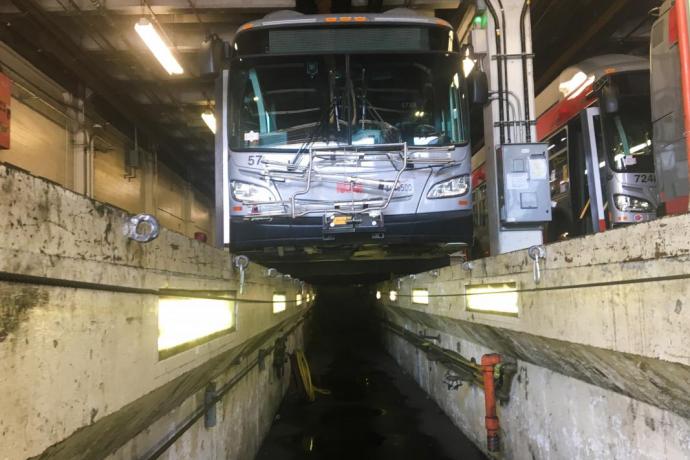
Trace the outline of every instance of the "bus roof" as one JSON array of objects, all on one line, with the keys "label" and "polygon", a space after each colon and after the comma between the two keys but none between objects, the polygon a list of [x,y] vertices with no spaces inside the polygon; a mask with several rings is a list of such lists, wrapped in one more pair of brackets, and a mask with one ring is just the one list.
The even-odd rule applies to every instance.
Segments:
[{"label": "bus roof", "polygon": [[561,85],[566,84],[579,74],[583,74],[585,78],[584,82],[591,79],[590,83],[595,82],[606,75],[617,73],[647,70],[649,70],[649,63],[647,59],[635,56],[619,54],[608,54],[587,59],[567,68],[536,97],[535,106],[537,117],[541,115],[561,100],[564,97],[560,90]]},{"label": "bus roof", "polygon": [[265,28],[283,28],[316,25],[327,25],[378,24],[414,24],[452,28],[448,22],[434,17],[426,17],[406,8],[396,8],[383,13],[331,14],[323,14],[307,15],[291,10],[283,10],[270,13],[261,19],[243,24],[237,31],[240,32],[248,29]]}]

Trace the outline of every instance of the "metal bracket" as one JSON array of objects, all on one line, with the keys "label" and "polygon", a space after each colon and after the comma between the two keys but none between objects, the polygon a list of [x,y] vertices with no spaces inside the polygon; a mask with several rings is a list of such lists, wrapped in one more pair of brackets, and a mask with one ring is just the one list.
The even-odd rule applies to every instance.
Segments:
[{"label": "metal bracket", "polygon": [[439,342],[441,341],[441,335],[439,332],[439,334],[435,336],[429,335],[426,334],[426,331],[419,331],[418,335],[420,339],[429,340],[433,340]]},{"label": "metal bracket", "polygon": [[244,255],[240,255],[233,258],[233,266],[238,269],[240,273],[239,289],[239,293],[241,296],[244,292],[245,276],[245,271],[249,264],[249,258]]},{"label": "metal bracket", "polygon": [[261,371],[265,370],[265,359],[268,355],[270,350],[268,349],[259,349],[257,359],[258,367]]},{"label": "metal bracket", "polygon": [[287,344],[286,346],[287,339],[286,337],[282,337],[277,339],[274,345],[273,350],[273,366],[275,370],[277,378],[282,378],[284,371],[285,364],[287,361]]},{"label": "metal bracket", "polygon": [[144,243],[149,242],[158,237],[160,230],[160,226],[156,218],[149,214],[138,214],[130,217],[126,222],[123,228],[124,235],[135,241]]},{"label": "metal bracket", "polygon": [[531,246],[528,250],[528,256],[534,261],[533,268],[533,278],[535,283],[540,285],[541,279],[541,273],[539,261],[541,259],[545,259],[546,251],[545,247],[542,245]]},{"label": "metal bracket", "polygon": [[209,382],[206,388],[204,396],[204,406],[206,410],[204,414],[204,425],[206,429],[211,428],[215,426],[217,422],[217,414],[216,407],[217,403],[216,399],[217,395],[215,385],[213,382]]},{"label": "metal bracket", "polygon": [[514,378],[517,372],[517,365],[514,359],[503,355],[504,361],[494,367],[494,376],[496,391],[496,396],[499,402],[504,403],[508,402],[510,398],[511,389]]}]

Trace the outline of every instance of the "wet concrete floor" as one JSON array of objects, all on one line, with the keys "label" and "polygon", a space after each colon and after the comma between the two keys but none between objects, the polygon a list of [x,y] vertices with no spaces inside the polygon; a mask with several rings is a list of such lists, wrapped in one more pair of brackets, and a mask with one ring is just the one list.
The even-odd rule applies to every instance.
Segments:
[{"label": "wet concrete floor", "polygon": [[330,390],[331,395],[318,395],[315,403],[305,403],[302,390],[294,384],[281,407],[275,421],[256,458],[260,460],[321,459],[389,459],[401,460],[482,459],[486,458],[476,446],[460,432],[440,409],[423,391],[410,376],[405,374],[377,341],[377,325],[372,317],[373,311],[367,300],[368,296],[365,290],[334,289],[321,292],[311,326],[312,332],[307,354],[316,386]]}]

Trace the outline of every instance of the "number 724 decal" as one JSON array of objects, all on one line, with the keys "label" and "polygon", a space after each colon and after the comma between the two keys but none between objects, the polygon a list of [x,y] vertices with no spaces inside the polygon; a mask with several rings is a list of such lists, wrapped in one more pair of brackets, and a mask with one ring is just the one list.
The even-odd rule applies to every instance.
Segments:
[{"label": "number 724 decal", "polygon": [[656,182],[656,178],[654,174],[634,174],[636,184],[637,183],[654,183]]}]

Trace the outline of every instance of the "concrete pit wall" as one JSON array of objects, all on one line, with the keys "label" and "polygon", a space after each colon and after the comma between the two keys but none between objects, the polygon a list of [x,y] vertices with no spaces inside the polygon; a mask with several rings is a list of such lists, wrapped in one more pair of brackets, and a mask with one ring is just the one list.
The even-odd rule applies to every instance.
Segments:
[{"label": "concrete pit wall", "polygon": [[[181,291],[188,296],[239,290],[237,272],[231,268],[230,254],[164,229],[156,240],[145,244],[130,241],[121,231],[127,214],[15,169],[0,166],[0,334],[0,459],[51,458],[65,459],[146,458],[167,437],[176,432],[203,403],[205,389],[211,381],[219,389],[243,374],[216,406],[217,426],[205,428],[202,416],[160,458],[253,458],[288,385],[289,363],[280,378],[273,366],[272,348],[278,338],[285,337],[287,352],[303,346],[304,320],[312,305],[295,303],[300,284],[282,277],[267,278],[265,268],[250,263],[243,294],[237,295],[235,329],[164,359],[158,354],[158,294]],[[287,309],[273,314],[272,294],[286,294]],[[257,365],[259,351],[269,351],[261,366]]]},{"label": "concrete pit wall", "polygon": [[[457,266],[381,284],[380,315],[410,332],[441,336],[441,346],[478,362],[483,354],[495,352],[515,361],[517,368],[508,402],[498,407],[504,458],[567,459],[686,459],[690,450],[690,354],[690,267],[689,216],[679,216],[547,246],[546,260],[541,262],[543,277],[539,285],[533,280],[532,263],[525,250],[473,262],[471,266]],[[447,370],[397,335],[387,331],[384,342],[388,350],[469,437],[485,450],[484,397],[482,388],[465,384],[457,391],[449,390],[443,381]],[[516,317],[469,311],[464,286],[509,281],[519,282],[519,311]],[[429,289],[429,304],[412,303],[411,290]],[[398,291],[398,301],[387,300],[390,290]]]}]

